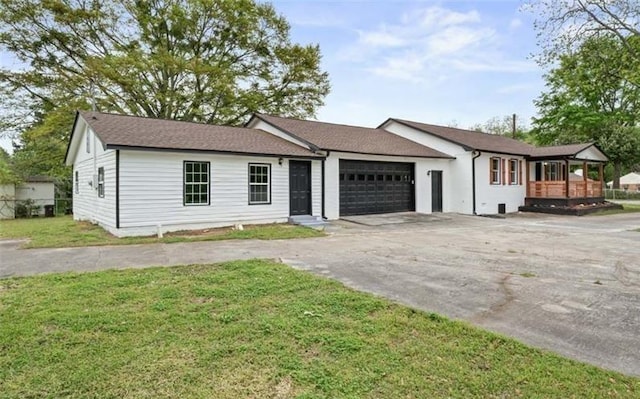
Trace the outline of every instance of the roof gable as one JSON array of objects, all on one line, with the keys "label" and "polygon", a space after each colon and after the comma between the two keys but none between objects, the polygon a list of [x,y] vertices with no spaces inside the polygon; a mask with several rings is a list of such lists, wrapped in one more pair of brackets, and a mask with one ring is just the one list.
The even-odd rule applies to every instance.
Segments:
[{"label": "roof gable", "polygon": [[295,144],[264,131],[256,129],[211,125],[198,123],[140,117],[96,112],[87,112],[79,111],[75,125],[79,123],[78,118],[89,126],[107,149],[146,149],[172,151],[196,151],[230,153],[241,153],[274,156],[312,157],[322,158],[321,156]]},{"label": "roof gable", "polygon": [[436,158],[445,158],[452,159],[453,157],[379,128],[370,128],[347,125],[279,117],[257,113],[254,117],[264,121],[297,139],[323,150],[366,154]]},{"label": "roof gable", "polygon": [[394,121],[395,122],[434,136],[450,142],[459,145],[467,151],[477,150],[498,153],[518,155],[528,155],[535,147],[529,144],[507,137],[475,131],[449,127],[428,124],[400,119],[394,118],[390,118],[379,126],[383,127]]},{"label": "roof gable", "polygon": [[530,159],[542,159],[569,158],[578,160],[595,161],[606,162],[608,159],[604,153],[593,143],[581,143],[575,144],[540,147],[534,148],[530,155]]}]

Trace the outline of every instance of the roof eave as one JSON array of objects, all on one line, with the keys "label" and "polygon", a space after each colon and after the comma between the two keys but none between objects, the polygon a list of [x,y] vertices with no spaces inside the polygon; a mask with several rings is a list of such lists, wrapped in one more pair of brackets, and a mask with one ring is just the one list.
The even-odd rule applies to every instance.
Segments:
[{"label": "roof eave", "polygon": [[171,152],[194,153],[208,153],[226,155],[247,155],[268,157],[281,158],[314,159],[322,160],[327,157],[317,154],[310,153],[305,155],[278,153],[266,153],[252,152],[234,151],[218,150],[202,149],[184,148],[180,149],[176,148],[156,147],[148,146],[134,146],[115,144],[107,144],[104,149],[111,150],[123,150],[138,151],[161,152]]}]

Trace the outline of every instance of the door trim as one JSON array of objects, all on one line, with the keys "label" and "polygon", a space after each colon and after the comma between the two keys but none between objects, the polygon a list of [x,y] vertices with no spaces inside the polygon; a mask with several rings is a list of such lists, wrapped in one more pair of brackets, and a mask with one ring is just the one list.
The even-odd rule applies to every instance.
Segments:
[{"label": "door trim", "polygon": [[[308,215],[313,215],[312,202],[312,172],[311,161],[289,160],[289,216]],[[307,166],[305,167],[308,178],[307,181],[308,183],[306,188],[308,192],[306,208],[307,212],[294,212],[293,207],[292,194],[294,190],[292,190],[293,182],[291,178],[291,169],[292,164],[303,165]]]}]

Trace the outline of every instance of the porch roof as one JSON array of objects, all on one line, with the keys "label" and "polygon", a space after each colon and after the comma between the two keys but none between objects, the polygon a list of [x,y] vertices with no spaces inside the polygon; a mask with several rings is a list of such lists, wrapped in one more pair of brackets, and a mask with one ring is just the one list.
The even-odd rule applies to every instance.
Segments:
[{"label": "porch roof", "polygon": [[560,159],[577,160],[593,162],[607,162],[608,159],[604,153],[593,143],[582,143],[580,144],[575,144],[555,146],[539,147],[533,149],[529,157],[530,160],[541,160]]}]

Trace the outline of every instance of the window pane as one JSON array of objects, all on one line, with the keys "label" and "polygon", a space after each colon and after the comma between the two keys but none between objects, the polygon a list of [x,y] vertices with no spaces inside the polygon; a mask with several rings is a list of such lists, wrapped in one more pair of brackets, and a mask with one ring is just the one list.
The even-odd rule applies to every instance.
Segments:
[{"label": "window pane", "polygon": [[193,164],[191,163],[186,163],[185,165],[187,174],[188,172],[192,172],[193,170]]}]

